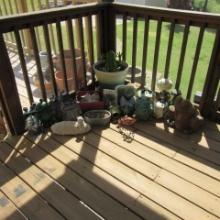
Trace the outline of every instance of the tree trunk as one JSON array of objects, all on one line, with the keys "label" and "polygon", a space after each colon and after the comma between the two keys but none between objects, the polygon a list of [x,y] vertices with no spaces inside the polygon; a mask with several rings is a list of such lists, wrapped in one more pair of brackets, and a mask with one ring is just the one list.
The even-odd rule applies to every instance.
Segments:
[{"label": "tree trunk", "polygon": [[208,0],[205,0],[204,7],[203,5],[203,9],[204,13],[206,10],[207,12]]},{"label": "tree trunk", "polygon": [[167,0],[167,7],[171,8],[182,9],[187,10],[191,10],[192,8],[192,0]]}]

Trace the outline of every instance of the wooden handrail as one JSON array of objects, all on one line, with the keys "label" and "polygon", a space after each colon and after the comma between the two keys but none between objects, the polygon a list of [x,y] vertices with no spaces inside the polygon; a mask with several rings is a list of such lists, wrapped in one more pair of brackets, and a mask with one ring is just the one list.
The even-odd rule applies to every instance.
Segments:
[{"label": "wooden handrail", "polygon": [[36,26],[41,25],[46,22],[48,24],[54,23],[57,20],[66,20],[69,18],[76,18],[86,16],[92,14],[96,14],[101,10],[109,5],[109,3],[92,3],[90,4],[80,5],[56,8],[51,9],[47,9],[35,12],[30,12],[17,15],[5,16],[1,16],[0,19],[0,33],[4,33],[12,31],[15,26],[18,29],[23,29],[27,28],[30,23],[32,26]]},{"label": "wooden handrail", "polygon": [[187,21],[190,20],[192,26],[201,26],[205,23],[207,23],[207,27],[210,28],[217,28],[220,24],[220,14],[202,12],[192,11],[181,10],[156,7],[144,6],[129,4],[118,3],[114,2],[112,6],[115,10],[117,14],[127,14],[127,16],[132,16],[138,15],[138,17],[147,18],[145,17],[150,17],[150,19],[154,20],[158,20],[162,17],[164,22],[171,22],[175,20],[177,24],[187,24]]}]

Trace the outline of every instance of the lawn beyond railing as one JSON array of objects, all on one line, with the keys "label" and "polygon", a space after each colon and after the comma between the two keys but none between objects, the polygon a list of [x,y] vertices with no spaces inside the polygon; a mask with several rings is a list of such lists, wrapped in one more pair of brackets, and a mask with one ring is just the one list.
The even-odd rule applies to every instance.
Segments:
[{"label": "lawn beyond railing", "polygon": [[[158,64],[160,61],[160,48],[161,36],[163,35],[162,26],[164,22],[171,23],[170,28],[165,66],[164,77],[169,77],[170,64],[172,60],[172,52],[175,27],[182,24],[183,30],[183,39],[181,45],[179,62],[175,64],[179,67],[175,77],[175,88],[179,89],[181,85],[183,74],[183,68],[186,52],[190,28],[195,26],[199,28],[199,33],[189,81],[187,88],[186,98],[191,99],[193,88],[196,78],[196,73],[199,63],[201,49],[205,43],[203,40],[204,35],[208,28],[212,28],[215,38],[211,52],[208,70],[204,77],[203,90],[200,104],[200,109],[204,116],[216,118],[219,106],[219,92],[218,92],[220,72],[220,16],[209,14],[180,11],[165,9],[126,5],[115,3],[101,3],[78,6],[70,6],[66,8],[53,9],[14,16],[0,18],[0,83],[2,107],[10,129],[12,133],[21,133],[24,128],[24,123],[22,115],[22,111],[17,90],[12,67],[10,61],[5,41],[5,34],[9,33],[14,36],[26,87],[30,103],[33,103],[33,96],[26,64],[23,46],[22,37],[23,31],[27,31],[30,36],[40,84],[41,95],[44,100],[48,98],[45,90],[44,77],[42,72],[42,68],[39,56],[39,43],[36,36],[36,30],[41,28],[46,50],[49,55],[48,61],[52,79],[53,93],[55,96],[59,95],[54,74],[54,63],[52,57],[51,38],[56,36],[56,42],[61,59],[61,67],[64,77],[65,91],[69,92],[64,57],[64,44],[63,39],[66,37],[73,61],[73,68],[76,70],[75,55],[75,24],[77,21],[79,28],[80,41],[78,46],[82,51],[82,57],[84,80],[84,86],[87,86],[86,70],[87,72],[85,50],[89,47],[89,59],[91,66],[94,62],[96,57],[99,59],[100,55],[111,49],[116,50],[116,17],[122,17],[122,50],[124,60],[127,60],[127,45],[129,30],[127,24],[128,19],[133,22],[132,38],[131,65],[131,81],[135,82],[136,78],[135,73],[137,58],[137,47],[138,25],[140,21],[144,22],[144,32],[142,54],[138,54],[142,61],[141,70],[141,84],[143,87],[146,83],[147,65],[147,57],[153,56],[152,72],[150,78],[150,87],[154,92],[158,73]],[[149,54],[148,48],[149,30],[149,24],[152,20],[157,22],[157,27],[154,54]],[[77,71],[74,70],[75,90],[79,88],[77,77]],[[84,24],[88,20],[88,37],[85,41],[85,35]],[[53,25],[55,30],[53,34],[49,31],[49,25]],[[93,84],[96,78],[92,72]],[[66,25],[66,30],[63,29],[63,21]]]}]

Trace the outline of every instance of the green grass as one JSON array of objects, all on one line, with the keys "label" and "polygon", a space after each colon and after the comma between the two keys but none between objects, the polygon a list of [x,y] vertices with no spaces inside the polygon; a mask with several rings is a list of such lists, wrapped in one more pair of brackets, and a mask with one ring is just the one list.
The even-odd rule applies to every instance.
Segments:
[{"label": "green grass", "polygon": [[[216,13],[220,13],[220,0],[208,0],[208,4],[207,11],[209,12]],[[204,0],[195,0],[194,3],[195,1],[195,6],[198,7],[203,8],[204,2]]]},{"label": "green grass", "polygon": [[[206,74],[215,37],[215,33],[210,31],[206,31],[204,37],[203,43],[197,70],[196,75],[195,85],[193,89],[193,92],[202,90]],[[181,89],[184,95],[186,94],[189,82],[196,48],[198,37],[199,32],[199,28],[191,27],[187,47],[180,89]],[[178,70],[180,55],[181,48],[183,36],[183,27],[178,25],[175,32],[172,52],[170,69],[169,74],[170,79],[175,83],[176,77]],[[160,48],[159,53],[158,72],[158,76],[163,76],[165,65],[167,53],[167,48],[169,36],[169,29],[170,25],[167,23],[163,23],[161,35]],[[147,66],[148,74],[150,74],[153,66],[155,45],[157,22],[155,21],[150,21],[149,36],[148,51]],[[141,67],[142,65],[143,42],[144,30],[144,24],[143,20],[138,22],[137,55],[137,66]],[[133,22],[129,21],[127,26],[128,30],[127,37],[127,62],[131,64],[133,29]],[[121,45],[122,33],[122,25],[117,25],[117,40],[119,45]]]}]

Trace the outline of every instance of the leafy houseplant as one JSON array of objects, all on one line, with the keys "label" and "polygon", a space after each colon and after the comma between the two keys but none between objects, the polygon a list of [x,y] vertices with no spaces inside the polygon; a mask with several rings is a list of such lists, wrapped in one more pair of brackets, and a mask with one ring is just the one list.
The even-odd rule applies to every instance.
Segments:
[{"label": "leafy houseplant", "polygon": [[115,86],[124,84],[125,79],[128,72],[128,65],[126,62],[122,61],[122,54],[120,53],[116,54],[114,51],[111,51],[107,52],[103,60],[100,61],[94,64],[94,70],[97,78],[102,88],[109,89],[113,89],[116,87]]}]

